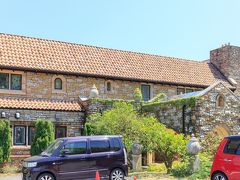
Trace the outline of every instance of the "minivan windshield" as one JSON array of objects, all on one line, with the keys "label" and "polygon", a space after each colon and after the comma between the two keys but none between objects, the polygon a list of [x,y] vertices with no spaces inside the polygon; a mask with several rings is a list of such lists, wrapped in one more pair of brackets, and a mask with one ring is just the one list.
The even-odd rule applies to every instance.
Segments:
[{"label": "minivan windshield", "polygon": [[56,139],[53,143],[49,145],[47,149],[40,154],[43,156],[51,156],[52,154],[59,146],[63,141],[62,139]]}]

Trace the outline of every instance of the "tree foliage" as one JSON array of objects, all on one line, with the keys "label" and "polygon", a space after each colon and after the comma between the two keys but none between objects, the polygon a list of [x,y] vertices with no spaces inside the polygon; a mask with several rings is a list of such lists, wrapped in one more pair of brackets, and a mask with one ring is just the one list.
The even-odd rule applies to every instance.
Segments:
[{"label": "tree foliage", "polygon": [[0,120],[0,163],[4,163],[9,161],[9,159],[11,151],[11,138],[12,140],[11,133],[10,122],[5,120]]},{"label": "tree foliage", "polygon": [[214,156],[220,143],[222,139],[217,133],[213,131],[214,132],[211,132],[207,133],[204,139],[201,143],[202,149],[202,151],[206,153],[210,156],[211,160],[215,159],[214,158]]},{"label": "tree foliage", "polygon": [[134,91],[133,96],[135,101],[139,102],[142,101],[142,93],[140,89],[138,88],[137,87]]},{"label": "tree foliage", "polygon": [[110,110],[105,111],[102,115],[97,113],[92,115],[88,117],[87,122],[87,126],[85,126],[85,131],[89,131],[91,128],[91,135],[123,135],[123,141],[129,153],[133,144],[136,140],[141,143],[143,147],[143,151],[146,152],[152,151],[157,152],[163,161],[169,173],[171,169],[173,161],[177,158],[181,158],[186,152],[186,141],[182,134],[178,134],[172,130],[166,128],[163,124],[158,122],[155,117],[146,117],[139,115],[132,105],[128,103],[124,102],[119,102],[114,104],[114,108]]},{"label": "tree foliage", "polygon": [[51,144],[54,140],[54,130],[53,123],[49,121],[41,120],[37,120],[36,125],[35,123],[36,129],[36,134],[34,138],[33,142],[31,146],[31,155],[37,155],[39,154],[47,148],[49,144]]}]

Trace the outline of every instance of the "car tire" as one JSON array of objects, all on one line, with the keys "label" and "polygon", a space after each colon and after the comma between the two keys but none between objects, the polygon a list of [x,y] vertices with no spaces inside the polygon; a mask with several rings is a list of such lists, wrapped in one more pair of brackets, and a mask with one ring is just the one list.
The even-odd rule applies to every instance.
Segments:
[{"label": "car tire", "polygon": [[211,179],[212,180],[228,180],[228,179],[225,174],[219,172],[219,173],[214,174]]},{"label": "car tire", "polygon": [[110,180],[124,180],[125,176],[124,171],[122,169],[118,168],[114,169],[111,171],[110,177]]},{"label": "car tire", "polygon": [[40,174],[37,179],[38,180],[55,180],[55,178],[52,174],[48,173],[42,173],[44,174]]}]

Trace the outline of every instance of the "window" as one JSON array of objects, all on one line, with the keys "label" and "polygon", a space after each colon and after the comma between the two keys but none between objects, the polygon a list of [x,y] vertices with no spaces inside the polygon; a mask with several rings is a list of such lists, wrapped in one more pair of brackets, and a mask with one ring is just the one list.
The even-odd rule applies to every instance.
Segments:
[{"label": "window", "polygon": [[56,78],[54,81],[54,89],[57,90],[62,90],[62,80],[60,78]]},{"label": "window", "polygon": [[13,134],[14,132],[13,140],[13,144],[16,145],[31,145],[34,139],[36,132],[36,128],[33,126],[14,126]]},{"label": "window", "polygon": [[150,100],[150,94],[151,96],[150,91],[150,85],[148,85],[142,84],[141,87],[142,96],[144,101],[146,101]]},{"label": "window", "polygon": [[18,74],[14,74],[0,73],[0,89],[5,89],[18,90],[22,90],[22,75]]},{"label": "window", "polygon": [[218,107],[219,108],[224,106],[224,97],[222,95],[218,95],[216,99],[216,107]]},{"label": "window", "polygon": [[26,145],[26,127],[24,126],[15,126],[14,129],[14,145]]},{"label": "window", "polygon": [[9,89],[9,74],[1,73],[0,74],[0,89]]},{"label": "window", "polygon": [[56,127],[55,128],[55,138],[59,138],[66,137],[66,127],[58,126]]},{"label": "window", "polygon": [[91,141],[90,140],[90,144],[91,152],[94,153],[106,152],[110,151],[110,145],[108,140],[99,140],[93,141],[95,140]]},{"label": "window", "polygon": [[87,142],[81,141],[83,142],[73,142],[66,144],[62,150],[61,149],[60,154],[63,149],[68,149],[69,151],[65,154],[69,155],[84,154],[86,154],[87,150]]},{"label": "window", "polygon": [[111,82],[107,82],[107,91],[111,91]]},{"label": "window", "polygon": [[28,129],[28,145],[31,145],[34,139],[36,131],[36,128],[32,126],[29,126]]},{"label": "window", "polygon": [[224,153],[229,154],[240,154],[240,139],[230,139],[227,143],[224,149]]},{"label": "window", "polygon": [[22,88],[22,75],[16,74],[11,74],[11,90],[21,90]]},{"label": "window", "polygon": [[194,90],[192,89],[186,89],[186,93],[194,92]]},{"label": "window", "polygon": [[178,95],[186,93],[185,92],[185,88],[177,88],[177,93]]},{"label": "window", "polygon": [[122,148],[121,147],[119,140],[116,138],[115,138],[111,141],[113,141],[112,150],[114,151],[118,151]]}]

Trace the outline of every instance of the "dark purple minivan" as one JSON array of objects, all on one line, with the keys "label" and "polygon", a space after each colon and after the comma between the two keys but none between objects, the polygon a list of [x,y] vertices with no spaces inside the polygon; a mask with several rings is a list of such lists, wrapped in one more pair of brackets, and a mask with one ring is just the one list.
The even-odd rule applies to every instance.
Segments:
[{"label": "dark purple minivan", "polygon": [[49,147],[38,156],[35,156],[25,159],[23,163],[23,167],[22,171],[23,175],[23,180],[65,180],[94,179],[97,171],[99,172],[101,179],[119,180],[123,180],[126,175],[128,174],[127,159],[126,151],[122,142],[121,136],[82,136],[80,137],[72,137],[56,139]]}]

